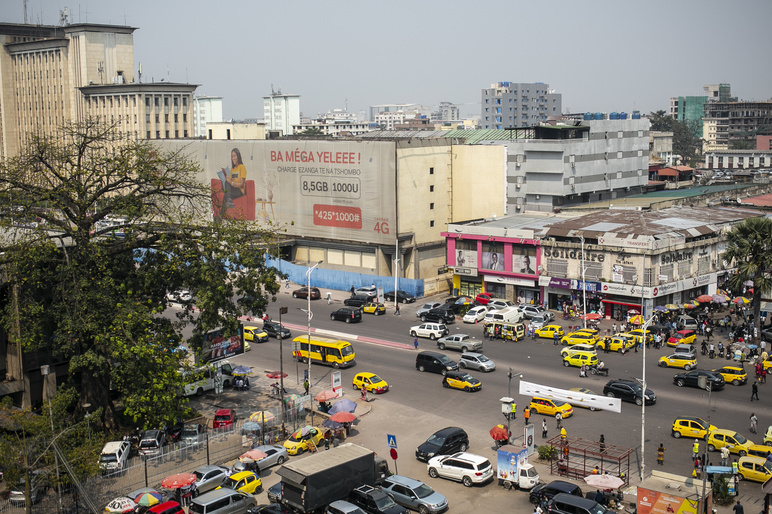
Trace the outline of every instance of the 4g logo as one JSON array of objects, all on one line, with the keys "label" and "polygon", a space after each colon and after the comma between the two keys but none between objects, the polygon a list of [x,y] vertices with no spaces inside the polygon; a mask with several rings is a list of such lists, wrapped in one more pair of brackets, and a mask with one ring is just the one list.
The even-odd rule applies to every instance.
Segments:
[{"label": "4g logo", "polygon": [[375,223],[373,230],[376,232],[383,234],[389,234],[390,231],[388,222],[384,221],[379,221]]}]

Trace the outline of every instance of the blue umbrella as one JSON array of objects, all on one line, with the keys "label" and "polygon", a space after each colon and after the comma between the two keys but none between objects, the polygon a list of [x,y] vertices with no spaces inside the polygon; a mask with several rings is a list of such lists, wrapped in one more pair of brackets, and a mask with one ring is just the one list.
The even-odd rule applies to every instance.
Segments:
[{"label": "blue umbrella", "polygon": [[322,424],[323,427],[333,430],[336,430],[342,428],[343,426],[342,424],[334,421],[330,419],[326,419]]},{"label": "blue umbrella", "polygon": [[667,312],[669,309],[663,306],[655,306],[654,309],[655,311],[662,312]]},{"label": "blue umbrella", "polygon": [[329,411],[329,414],[333,414],[339,412],[346,412],[353,413],[357,406],[356,402],[348,399],[343,399],[333,404]]},{"label": "blue umbrella", "polygon": [[249,375],[252,373],[252,369],[250,367],[246,366],[238,366],[234,368],[233,367],[231,374],[234,376],[244,376]]}]

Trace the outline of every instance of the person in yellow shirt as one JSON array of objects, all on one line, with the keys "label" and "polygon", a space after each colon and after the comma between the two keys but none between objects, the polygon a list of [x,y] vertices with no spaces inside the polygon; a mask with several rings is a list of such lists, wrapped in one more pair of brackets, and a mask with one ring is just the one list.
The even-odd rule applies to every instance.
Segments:
[{"label": "person in yellow shirt", "polygon": [[246,194],[246,169],[243,163],[242,157],[238,148],[233,148],[231,152],[231,166],[230,170],[223,168],[221,172],[221,177],[223,181],[223,188],[224,192],[220,212],[220,217],[224,216],[222,212],[234,207],[234,200],[243,196]]}]

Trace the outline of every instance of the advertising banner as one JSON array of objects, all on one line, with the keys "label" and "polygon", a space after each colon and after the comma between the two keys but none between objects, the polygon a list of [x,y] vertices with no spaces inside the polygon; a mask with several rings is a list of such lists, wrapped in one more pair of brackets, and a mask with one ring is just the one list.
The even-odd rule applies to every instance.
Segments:
[{"label": "advertising banner", "polygon": [[[638,499],[637,504],[637,512],[640,514],[685,514],[689,513],[696,514],[698,510],[699,503],[697,498],[686,498],[669,493],[665,493],[643,488],[639,486],[637,494]],[[708,495],[708,502],[707,509],[710,513],[711,504],[710,499],[712,496]]]},{"label": "advertising banner", "polygon": [[244,353],[244,347],[243,340],[241,335],[225,336],[220,328],[206,333],[202,336],[194,335],[191,348],[201,348],[194,356],[194,361],[196,365],[202,365],[209,362],[238,355]]},{"label": "advertising banner", "polygon": [[512,272],[534,275],[536,266],[536,256],[535,258],[536,251],[535,247],[523,246],[517,246],[513,245],[512,252],[513,250],[512,261]]},{"label": "advertising banner", "polygon": [[215,218],[232,218],[279,226],[291,234],[385,244],[393,244],[396,218],[395,179],[395,144],[391,142],[272,140],[204,140],[206,141],[164,142],[167,147],[181,150],[192,160],[199,162],[204,172],[198,179],[212,188],[212,213]]},{"label": "advertising banner", "polygon": [[461,267],[478,268],[477,255],[477,250],[462,250],[458,249],[456,257],[456,266]]}]

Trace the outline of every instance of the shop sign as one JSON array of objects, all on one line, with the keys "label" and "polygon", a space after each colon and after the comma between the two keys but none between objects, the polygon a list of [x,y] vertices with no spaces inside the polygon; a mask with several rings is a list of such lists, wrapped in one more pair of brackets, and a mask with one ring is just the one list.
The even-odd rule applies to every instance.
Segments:
[{"label": "shop sign", "polygon": [[477,268],[458,267],[454,267],[453,269],[455,274],[459,275],[470,276],[474,276],[474,277],[478,276],[477,269]]},{"label": "shop sign", "polygon": [[[563,289],[571,289],[571,280],[566,278],[548,278],[548,283],[544,285],[549,287]],[[540,282],[541,285],[541,279]]]},{"label": "shop sign", "polygon": [[[581,260],[582,258],[582,253],[581,249],[572,248],[564,249],[557,247],[542,246],[542,250],[545,257],[560,258],[564,259]],[[584,261],[591,262],[604,262],[606,253],[584,252]]]},{"label": "shop sign", "polygon": [[571,289],[582,290],[593,292],[601,292],[601,283],[599,282],[586,281],[576,280],[571,280]]},{"label": "shop sign", "polygon": [[643,239],[621,238],[610,236],[602,236],[598,238],[598,245],[605,246],[610,246],[622,248],[632,248],[653,249],[653,241],[649,239]]},{"label": "shop sign", "polygon": [[519,286],[530,287],[535,287],[535,281],[521,278],[484,275],[483,278],[486,283],[500,283]]},{"label": "shop sign", "polygon": [[660,255],[660,264],[666,264],[684,261],[691,260],[693,256],[693,252],[681,251],[677,251],[675,252],[671,252]]}]

